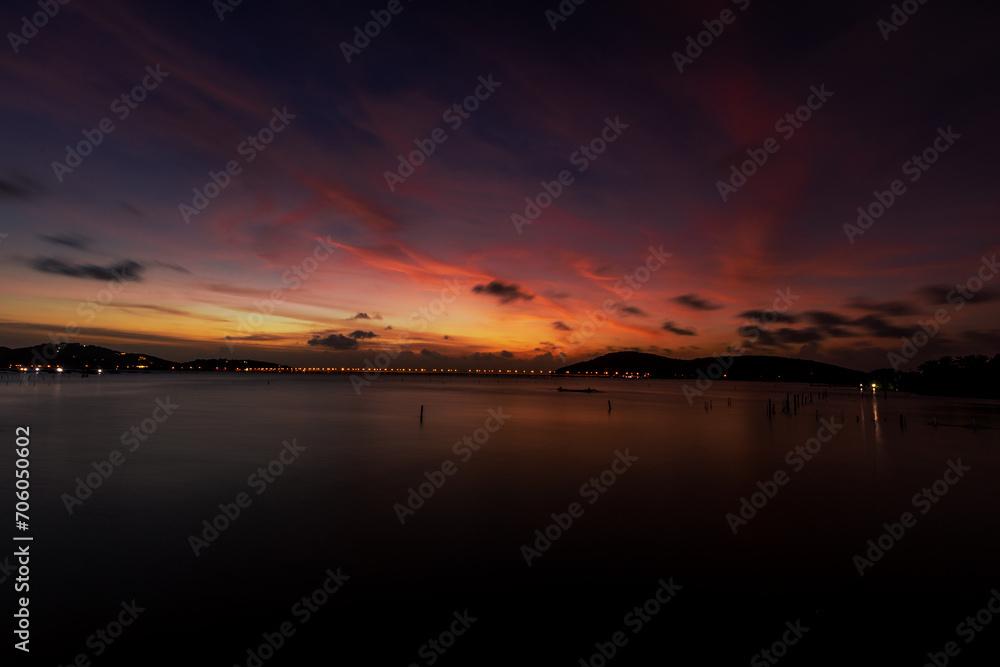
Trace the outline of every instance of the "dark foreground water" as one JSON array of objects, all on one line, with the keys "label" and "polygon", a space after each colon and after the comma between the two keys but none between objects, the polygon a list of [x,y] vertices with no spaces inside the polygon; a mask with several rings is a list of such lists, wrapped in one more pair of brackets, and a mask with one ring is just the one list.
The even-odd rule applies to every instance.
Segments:
[{"label": "dark foreground water", "polygon": [[[560,380],[562,386],[596,386],[602,393],[559,393],[556,380],[381,377],[356,396],[347,376],[145,374],[85,378],[0,379],[0,499],[5,655],[13,655],[15,602],[14,515],[15,427],[30,426],[30,565],[31,663],[69,665],[82,653],[91,664],[304,665],[321,664],[456,665],[883,664],[924,665],[933,652],[955,664],[977,665],[1000,652],[1000,618],[987,606],[1000,582],[998,503],[1000,474],[1000,403],[893,395],[883,398],[839,388],[820,401],[818,387],[719,382],[690,407],[678,382]],[[797,415],[766,417],[765,406],[790,392],[813,393]],[[94,490],[80,487],[96,464],[110,474]],[[791,451],[816,437],[810,460]]]}]

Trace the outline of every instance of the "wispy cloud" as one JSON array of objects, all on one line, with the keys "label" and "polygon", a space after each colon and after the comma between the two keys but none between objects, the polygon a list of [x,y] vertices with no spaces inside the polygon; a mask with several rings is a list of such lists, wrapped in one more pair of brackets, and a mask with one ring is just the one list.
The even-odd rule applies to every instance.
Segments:
[{"label": "wispy cloud", "polygon": [[692,310],[703,311],[712,311],[722,309],[721,305],[715,304],[694,294],[685,294],[673,298],[672,301],[678,304],[686,307]]},{"label": "wispy cloud", "polygon": [[36,271],[71,277],[104,281],[117,280],[142,281],[141,274],[144,270],[144,266],[134,261],[126,261],[104,267],[91,264],[73,264],[54,258],[37,258],[31,262],[31,267]]},{"label": "wispy cloud", "polygon": [[85,237],[70,233],[68,234],[58,234],[56,235],[42,234],[37,235],[42,239],[52,244],[61,245],[83,250],[89,248],[90,240]]},{"label": "wispy cloud", "polygon": [[662,329],[676,335],[685,336],[695,336],[697,332],[693,329],[689,329],[676,326],[673,321],[667,321],[662,325]]}]

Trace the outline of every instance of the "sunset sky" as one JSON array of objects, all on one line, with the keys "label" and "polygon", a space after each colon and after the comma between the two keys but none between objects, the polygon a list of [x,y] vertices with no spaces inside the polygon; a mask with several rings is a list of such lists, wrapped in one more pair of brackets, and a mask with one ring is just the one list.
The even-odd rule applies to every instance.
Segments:
[{"label": "sunset sky", "polygon": [[[156,3],[75,0],[26,29],[40,5],[19,0],[0,8],[3,151],[0,156],[0,346],[19,347],[60,339],[177,359],[223,356],[301,365],[352,365],[393,350],[395,365],[548,369],[611,351],[633,349],[684,358],[708,356],[746,339],[739,331],[787,290],[798,298],[747,350],[826,361],[863,370],[889,366],[885,356],[942,307],[950,318],[907,368],[944,354],[1000,353],[1000,281],[988,269],[998,244],[997,6],[928,1],[895,30],[892,3],[656,2],[588,0],[557,22],[558,1],[281,3],[247,0],[225,12],[209,0]],[[862,234],[844,228],[876,200],[876,190],[895,200]],[[751,154],[768,158],[738,188],[719,188]],[[559,194],[528,225],[516,220],[544,188]],[[357,48],[355,27],[374,21],[371,12],[392,19]],[[399,161],[419,148],[435,147],[408,176]],[[945,295],[977,274],[986,281],[967,298]],[[226,185],[201,202],[193,191],[212,183],[210,172]],[[583,327],[611,298],[616,303],[605,323]],[[906,164],[930,147],[934,164]],[[66,154],[83,142],[80,161]]]}]

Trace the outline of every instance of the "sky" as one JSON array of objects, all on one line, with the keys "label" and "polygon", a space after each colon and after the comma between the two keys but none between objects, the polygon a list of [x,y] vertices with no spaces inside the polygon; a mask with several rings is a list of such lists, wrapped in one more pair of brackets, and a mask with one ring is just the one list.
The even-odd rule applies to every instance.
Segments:
[{"label": "sky", "polygon": [[905,352],[902,371],[939,356],[1000,353],[1000,280],[996,280],[999,69],[994,33],[1000,9],[986,3],[639,2],[433,2],[426,0],[318,3],[208,0],[156,3],[16,1],[1,8],[0,103],[0,346],[19,347],[53,341],[95,344],[182,361],[204,357],[248,358],[293,365],[549,369],[614,351],[635,350],[686,359],[733,351],[814,359],[863,370],[889,367],[892,353]]}]

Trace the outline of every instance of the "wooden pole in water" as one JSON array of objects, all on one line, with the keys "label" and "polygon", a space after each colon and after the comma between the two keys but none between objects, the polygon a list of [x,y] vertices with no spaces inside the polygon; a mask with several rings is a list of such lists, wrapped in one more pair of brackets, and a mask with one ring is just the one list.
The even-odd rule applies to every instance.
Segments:
[{"label": "wooden pole in water", "polygon": [[425,406],[421,405],[420,412],[420,419],[421,423],[423,421],[423,417],[424,407]]},{"label": "wooden pole in water", "polygon": [[608,400],[608,412],[612,411],[611,410],[611,402],[612,401]]}]

